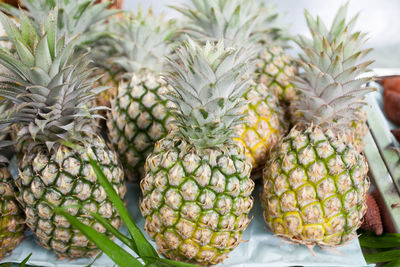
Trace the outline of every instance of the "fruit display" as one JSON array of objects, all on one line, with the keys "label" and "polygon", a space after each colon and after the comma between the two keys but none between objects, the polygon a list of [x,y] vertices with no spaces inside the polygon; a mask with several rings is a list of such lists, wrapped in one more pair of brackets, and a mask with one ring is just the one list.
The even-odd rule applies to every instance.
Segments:
[{"label": "fruit display", "polygon": [[58,14],[57,10],[49,13],[48,17],[41,25],[40,31],[36,31],[33,23],[23,12],[19,18],[21,22],[20,30],[5,14],[0,14],[0,19],[16,50],[15,56],[4,49],[0,50],[0,63],[13,74],[7,77],[8,81],[2,81],[2,91],[1,96],[12,104],[6,117],[1,119],[1,127],[18,124],[17,143],[24,145],[22,149],[23,156],[19,160],[18,169],[19,177],[15,180],[19,191],[18,199],[23,207],[26,217],[26,223],[39,239],[42,246],[55,251],[59,257],[75,258],[96,255],[99,251],[88,239],[70,225],[63,216],[53,216],[52,206],[70,206],[69,213],[100,232],[106,232],[111,235],[104,226],[94,221],[87,211],[97,212],[103,217],[108,219],[117,228],[121,226],[121,219],[105,194],[104,190],[97,181],[93,169],[89,164],[89,157],[93,157],[103,169],[108,179],[117,189],[122,199],[126,191],[123,176],[123,172],[119,165],[116,153],[108,148],[103,138],[97,134],[93,120],[93,109],[87,108],[87,103],[95,97],[96,88],[91,87],[93,80],[88,78],[91,72],[87,67],[89,63],[85,55],[76,57],[75,49],[79,40],[75,37],[68,41],[58,31],[56,25]]},{"label": "fruit display", "polygon": [[323,13],[304,11],[305,23],[298,23],[290,10],[288,17],[281,9],[287,4],[265,0],[206,0],[172,1],[163,7],[160,0],[136,6],[136,1],[126,1],[122,11],[123,0],[19,0],[19,7],[10,1],[0,2],[0,263],[36,266],[160,266],[183,267],[206,266],[365,266],[370,263],[385,263],[389,266],[399,266],[400,200],[400,145],[394,138],[400,131],[392,122],[397,122],[399,72],[376,69],[377,49],[368,48],[370,35],[358,30],[358,15],[351,17],[353,4],[325,3],[338,9],[329,25],[324,23],[330,18]]},{"label": "fruit display", "polygon": [[163,15],[155,16],[150,8],[146,13],[139,10],[137,14],[129,13],[123,15],[115,21],[111,20],[108,25],[116,36],[111,45],[116,52],[114,56],[109,59],[112,64],[116,65],[120,72],[114,77],[118,78],[110,89],[118,92],[111,92],[111,112],[108,113],[107,120],[108,136],[115,149],[118,153],[129,181],[139,181],[143,175],[143,169],[146,158],[153,150],[154,143],[166,136],[173,126],[171,113],[172,103],[164,97],[170,89],[167,82],[162,79],[160,75],[169,70],[165,61],[171,50],[171,44],[168,40],[174,32],[171,21],[166,20]]},{"label": "fruit display", "polygon": [[[223,38],[226,44],[238,47],[254,46],[255,53],[249,55],[249,59],[255,58],[257,63],[250,67],[250,72],[257,73],[256,68],[262,60],[264,65],[274,64],[279,61],[279,65],[286,64],[286,58],[267,58],[265,49],[260,44],[260,40],[269,34],[268,22],[275,15],[260,2],[255,0],[248,1],[244,0],[227,1],[223,0],[213,1],[202,0],[200,1],[192,1],[193,8],[173,7],[189,19],[189,24],[183,29],[185,33],[201,41],[210,39],[215,40]],[[253,170],[260,170],[265,162],[269,152],[286,130],[285,124],[283,119],[284,113],[272,88],[266,86],[264,82],[273,83],[276,79],[275,75],[279,75],[280,84],[288,83],[288,80],[282,81],[280,79],[289,79],[284,74],[280,75],[274,71],[268,72],[269,82],[261,74],[254,75],[253,81],[250,85],[247,93],[243,96],[248,106],[243,106],[244,123],[238,126],[237,133],[239,137],[234,139],[245,145],[247,158],[253,166]],[[257,29],[266,23],[265,29]],[[232,10],[239,10],[242,12],[232,12]]]},{"label": "fruit display", "polygon": [[[253,204],[251,194],[255,184],[250,178],[251,165],[246,162],[244,146],[233,141],[236,125],[242,123],[240,105],[244,104],[243,95],[247,89],[246,72],[248,53],[245,49],[225,48],[223,40],[215,44],[207,43],[202,47],[190,39],[176,51],[178,59],[170,62],[174,71],[167,78],[173,89],[168,97],[178,106],[174,113],[178,129],[156,143],[153,153],[147,158],[145,167],[146,175],[141,184],[143,198],[140,204],[141,212],[146,219],[145,228],[150,237],[154,239],[160,252],[170,259],[201,264],[218,264],[226,258],[228,253],[240,244],[242,234],[250,222],[248,214]],[[207,72],[211,76],[203,76]],[[211,84],[205,88],[203,84]]]},{"label": "fruit display", "polygon": [[[355,19],[346,20],[347,5],[340,8],[331,27],[327,28],[319,17],[315,19],[306,12],[306,17],[313,39],[301,35],[299,43],[304,52],[299,63],[304,72],[303,76],[296,77],[294,84],[300,91],[301,96],[296,103],[297,109],[302,111],[299,120],[286,137],[279,142],[264,170],[262,198],[265,220],[274,233],[295,242],[311,246],[336,246],[344,244],[357,236],[356,232],[366,211],[366,194],[369,188],[368,169],[365,157],[352,146],[351,137],[346,136],[350,121],[357,117],[358,109],[364,104],[361,99],[374,89],[361,86],[369,81],[371,77],[357,78],[358,75],[365,72],[371,61],[362,61],[370,50],[361,48],[365,35],[353,30]],[[320,26],[321,31],[313,30]]]}]

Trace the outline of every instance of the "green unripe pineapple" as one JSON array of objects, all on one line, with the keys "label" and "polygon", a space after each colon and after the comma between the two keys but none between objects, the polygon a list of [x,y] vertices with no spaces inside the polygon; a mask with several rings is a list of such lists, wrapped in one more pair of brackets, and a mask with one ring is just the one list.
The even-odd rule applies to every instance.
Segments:
[{"label": "green unripe pineapple", "polygon": [[164,58],[169,55],[171,48],[170,38],[173,31],[171,25],[172,21],[167,21],[162,15],[154,16],[151,9],[146,12],[139,10],[137,14],[124,14],[121,18],[110,21],[109,27],[115,29],[118,39],[112,42],[112,46],[116,51],[116,55],[108,59],[117,67],[118,87],[114,87],[112,92],[108,91],[107,95],[101,96],[101,102],[106,102],[107,97],[111,98],[111,110],[108,114],[107,126],[109,138],[115,149],[118,153],[127,175],[128,181],[139,181],[142,177],[146,157],[152,152],[155,142],[166,136],[173,126],[171,111],[172,103],[163,96],[170,90],[167,82],[162,80],[161,73],[168,71]]}]

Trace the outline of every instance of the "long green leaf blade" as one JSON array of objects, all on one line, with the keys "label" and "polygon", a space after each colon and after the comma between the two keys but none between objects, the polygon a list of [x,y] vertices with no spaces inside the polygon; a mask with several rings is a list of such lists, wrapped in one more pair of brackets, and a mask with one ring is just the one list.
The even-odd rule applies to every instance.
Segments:
[{"label": "long green leaf blade", "polygon": [[370,254],[365,254],[364,256],[365,260],[369,263],[374,263],[387,262],[395,260],[398,260],[400,257],[400,250],[390,250],[388,251],[381,252]]},{"label": "long green leaf blade", "polygon": [[120,232],[114,227],[104,218],[99,215],[99,214],[88,211],[91,215],[93,217],[109,231],[117,238],[120,240],[129,247],[131,248],[132,247],[132,243],[131,240]]},{"label": "long green leaf blade", "polygon": [[32,253],[31,253],[20,263],[20,267],[25,267],[26,265],[26,264],[32,255]]},{"label": "long green leaf blade", "polygon": [[158,255],[156,251],[153,247],[147,240],[132,219],[124,204],[111,185],[105,176],[101,169],[97,164],[96,161],[91,158],[90,157],[89,161],[95,172],[98,180],[106,192],[107,195],[113,203],[118,212],[121,217],[133,240],[135,242],[137,253],[140,257],[145,258],[158,258]]},{"label": "long green leaf blade", "polygon": [[196,265],[188,263],[176,261],[162,258],[160,258],[156,261],[160,263],[161,263],[166,266],[181,267],[196,267],[199,265]]},{"label": "long green leaf blade", "polygon": [[92,228],[86,225],[81,222],[76,218],[67,212],[61,207],[55,207],[54,211],[62,215],[75,227],[79,230],[91,241],[100,249],[105,253],[117,264],[122,267],[128,267],[133,266],[135,267],[144,266],[142,263],[108,238],[108,237],[98,232]]},{"label": "long green leaf blade", "polygon": [[400,234],[385,234],[381,236],[377,236],[369,232],[364,232],[359,238],[360,245],[363,247],[376,248],[390,248],[399,247],[400,245]]},{"label": "long green leaf blade", "polygon": [[396,267],[400,266],[400,259],[396,260],[395,260],[384,265],[381,267]]}]

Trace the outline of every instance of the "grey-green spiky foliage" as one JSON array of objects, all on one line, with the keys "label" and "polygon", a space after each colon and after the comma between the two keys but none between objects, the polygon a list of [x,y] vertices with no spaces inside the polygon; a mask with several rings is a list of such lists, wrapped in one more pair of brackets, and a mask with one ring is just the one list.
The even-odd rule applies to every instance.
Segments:
[{"label": "grey-green spiky foliage", "polygon": [[28,150],[39,144],[46,144],[50,149],[56,142],[67,141],[72,142],[81,140],[83,135],[93,133],[92,120],[98,115],[91,115],[97,108],[87,109],[85,104],[93,99],[96,93],[104,88],[91,89],[94,79],[86,80],[92,71],[87,68],[89,62],[84,55],[78,57],[74,56],[74,49],[78,41],[77,37],[67,43],[65,36],[60,37],[56,28],[57,14],[50,12],[46,21],[42,24],[41,31],[38,33],[29,18],[22,12],[20,16],[20,29],[4,14],[0,12],[0,20],[16,50],[15,55],[0,47],[0,63],[13,73],[9,75],[4,73],[0,75],[6,79],[0,82],[1,87],[0,95],[13,104],[6,117],[1,120],[1,124],[9,124],[18,123],[21,128],[19,132],[19,142],[30,140]]},{"label": "grey-green spiky foliage", "polygon": [[181,7],[175,6],[170,6],[188,18],[188,25],[182,29],[193,38],[204,41],[209,40],[217,41],[223,38],[226,45],[247,45],[257,40],[261,36],[254,34],[258,25],[269,18],[269,13],[261,12],[262,6],[261,1],[235,0],[216,0],[212,1],[204,0],[191,0],[193,8],[189,5],[185,5]]},{"label": "grey-green spiky foliage", "polygon": [[[28,17],[32,19],[35,23],[33,24],[36,29],[39,30],[41,22],[45,21],[51,10],[57,7],[59,9],[57,23],[57,30],[60,36],[65,35],[67,42],[80,34],[81,36],[79,43],[84,44],[89,43],[99,38],[103,33],[93,30],[92,26],[97,23],[103,21],[110,16],[121,11],[118,10],[108,10],[107,8],[112,2],[100,3],[95,4],[96,0],[20,0],[21,6],[25,7]],[[21,9],[16,8],[1,2],[0,9],[16,17],[20,16]]]},{"label": "grey-green spiky foliage", "polygon": [[114,40],[111,45],[115,53],[109,59],[109,63],[118,65],[122,72],[129,74],[136,73],[144,70],[151,71],[155,73],[162,73],[165,69],[165,56],[171,52],[171,38],[176,30],[173,20],[167,20],[163,14],[155,15],[150,7],[146,12],[139,7],[137,13],[129,12],[125,13],[120,17],[115,17],[111,18],[109,23],[105,27],[105,31],[111,33]]},{"label": "grey-green spiky foliage", "polygon": [[243,116],[241,108],[245,103],[242,98],[248,87],[249,78],[245,78],[252,51],[243,48],[235,49],[224,48],[224,41],[219,41],[215,46],[207,42],[204,48],[190,39],[176,52],[178,60],[169,60],[174,71],[167,76],[167,80],[174,90],[167,96],[178,107],[173,111],[176,121],[179,135],[199,148],[219,147],[232,142],[235,135],[235,126],[242,123]]},{"label": "grey-green spiky foliage", "polygon": [[310,123],[324,127],[333,127],[338,130],[349,127],[350,122],[358,119],[358,113],[361,107],[365,104],[363,100],[366,94],[375,89],[363,86],[373,78],[367,77],[357,78],[361,74],[366,73],[373,60],[365,60],[365,56],[372,50],[362,48],[366,40],[366,34],[354,30],[355,25],[358,15],[346,22],[347,4],[340,8],[329,30],[318,16],[315,20],[306,10],[305,15],[312,37],[311,39],[304,36],[299,36],[298,43],[304,52],[300,56],[299,64],[304,71],[304,75],[295,77],[294,84],[306,97],[300,97],[294,107],[302,114],[296,118],[305,124]]}]

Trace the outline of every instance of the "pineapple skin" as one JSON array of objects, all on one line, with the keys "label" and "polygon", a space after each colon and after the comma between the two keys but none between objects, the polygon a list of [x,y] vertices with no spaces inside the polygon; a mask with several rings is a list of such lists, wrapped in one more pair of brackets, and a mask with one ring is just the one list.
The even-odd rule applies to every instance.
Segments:
[{"label": "pineapple skin", "polygon": [[369,180],[367,176],[368,166],[364,156],[356,151],[352,146],[337,138],[329,130],[324,133],[320,128],[310,127],[304,131],[300,131],[294,128],[290,132],[277,147],[268,165],[263,171],[263,188],[261,198],[264,211],[264,217],[269,227],[275,234],[306,245],[333,246],[342,245],[357,236],[356,230],[360,227],[362,218],[366,211],[366,196],[369,186]]},{"label": "pineapple skin", "polygon": [[367,119],[367,112],[363,111],[364,110],[359,110],[357,113],[357,119],[350,122],[350,128],[349,126],[350,132],[348,135],[351,137],[350,141],[357,151],[361,153],[364,149],[365,148],[365,144],[364,140],[369,131],[369,128],[366,121]]},{"label": "pineapple skin", "polygon": [[12,177],[7,167],[2,167],[0,170],[0,203],[1,207],[0,214],[0,259],[17,247],[24,238],[24,233],[26,228],[25,221],[25,217],[23,211],[17,202],[15,194],[16,194],[16,188]]},{"label": "pineapple skin", "polygon": [[168,90],[167,85],[161,78],[161,77],[150,72],[144,72],[133,75],[129,83],[120,83],[117,97],[111,100],[111,112],[108,113],[107,125],[109,138],[118,154],[124,168],[128,181],[133,182],[139,181],[143,176],[146,157],[153,151],[154,143],[166,136],[173,127],[171,109],[173,103],[162,97]]},{"label": "pineapple skin", "polygon": [[269,92],[268,88],[263,84],[257,83],[253,83],[250,87],[248,92],[243,96],[248,104],[243,107],[243,111],[246,115],[243,124],[239,125],[237,133],[240,138],[235,138],[235,140],[244,144],[246,148],[246,154],[247,160],[253,165],[253,172],[256,172],[264,166],[271,148],[278,142],[279,138],[285,134],[286,130],[286,125],[284,124],[283,113],[279,105],[277,97],[273,94]]},{"label": "pineapple skin", "polygon": [[47,149],[39,149],[31,154],[26,152],[19,164],[19,177],[16,182],[20,192],[18,198],[23,207],[26,214],[26,223],[39,239],[42,246],[55,251],[60,258],[69,258],[92,257],[98,253],[99,249],[91,242],[77,229],[71,226],[64,216],[54,214],[48,202],[56,206],[81,205],[86,209],[82,209],[74,207],[69,208],[68,212],[87,225],[92,227],[99,232],[111,236],[111,233],[89,215],[85,210],[96,212],[109,221],[114,227],[119,228],[122,224],[121,220],[111,201],[107,197],[105,191],[98,182],[94,171],[89,162],[89,157],[93,158],[101,167],[110,182],[122,199],[126,192],[126,188],[123,177],[123,172],[118,163],[116,153],[108,149],[103,139],[99,137],[95,137],[81,149],[76,150],[65,146],[60,146],[55,153],[49,153]]},{"label": "pineapple skin", "polygon": [[283,48],[278,45],[271,46],[263,45],[263,48],[257,59],[256,68],[256,73],[259,78],[259,82],[265,84],[269,90],[273,92],[283,103],[291,102],[297,98],[298,93],[294,86],[290,81],[292,77],[298,73],[298,69],[293,59],[289,55],[285,53]]},{"label": "pineapple skin", "polygon": [[239,144],[232,144],[219,148],[198,150],[181,138],[169,136],[156,143],[154,151],[147,159],[145,169],[146,175],[140,184],[144,198],[140,201],[140,209],[145,219],[145,229],[151,238],[155,240],[160,253],[171,259],[203,265],[220,263],[226,258],[228,253],[242,242],[241,235],[248,225],[250,221],[248,214],[253,204],[252,192],[254,188],[254,181],[250,178],[251,166],[246,160],[244,146]]}]

